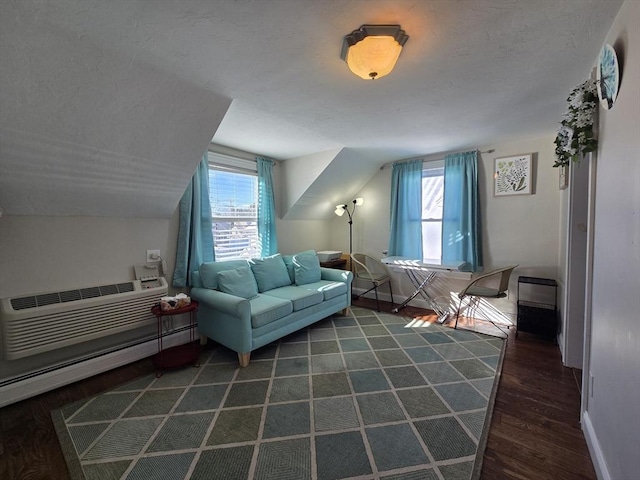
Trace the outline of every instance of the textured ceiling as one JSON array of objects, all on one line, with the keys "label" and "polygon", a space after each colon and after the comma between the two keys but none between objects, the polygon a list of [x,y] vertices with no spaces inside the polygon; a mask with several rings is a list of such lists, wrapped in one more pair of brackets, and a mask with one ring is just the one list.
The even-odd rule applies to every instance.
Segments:
[{"label": "textured ceiling", "polygon": [[[163,215],[175,204],[189,177],[208,138],[219,144],[283,160],[344,148],[374,164],[421,155],[472,148],[481,145],[549,134],[556,129],[569,90],[589,75],[603,40],[623,0],[269,0],[55,0],[0,1],[2,43],[0,170],[5,179],[31,159],[23,137],[44,138],[39,153],[53,147],[52,138],[70,148],[87,147],[100,162],[113,157],[113,166],[127,176],[144,177],[145,171],[128,170],[127,160],[178,176],[165,206],[151,215]],[[343,36],[365,23],[398,23],[410,36],[393,73],[381,79],[367,82],[353,75],[339,56]],[[0,204],[7,213],[25,213],[4,192],[7,181],[0,183]],[[56,156],[73,182],[73,167]],[[30,213],[43,210],[35,199]],[[106,209],[101,214],[123,214]],[[137,185],[139,193],[150,186]]]}]

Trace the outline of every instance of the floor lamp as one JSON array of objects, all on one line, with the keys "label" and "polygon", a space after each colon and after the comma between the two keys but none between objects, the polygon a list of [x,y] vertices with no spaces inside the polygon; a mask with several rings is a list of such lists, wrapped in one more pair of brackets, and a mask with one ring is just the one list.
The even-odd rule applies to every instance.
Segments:
[{"label": "floor lamp", "polygon": [[364,199],[360,197],[353,200],[352,201],[353,206],[350,212],[347,204],[337,205],[334,213],[339,216],[343,216],[346,211],[348,216],[349,232],[349,271],[353,272],[352,259],[351,260],[353,235],[352,232],[353,222],[353,218],[357,206],[362,206],[364,203]]}]

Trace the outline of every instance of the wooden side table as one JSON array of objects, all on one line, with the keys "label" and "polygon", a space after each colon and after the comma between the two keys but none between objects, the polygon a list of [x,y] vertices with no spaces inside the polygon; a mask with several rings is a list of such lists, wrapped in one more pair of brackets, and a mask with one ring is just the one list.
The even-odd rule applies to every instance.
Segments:
[{"label": "wooden side table", "polygon": [[[195,341],[196,314],[199,305],[197,301],[192,300],[190,304],[181,308],[163,311],[159,305],[152,307],[151,312],[157,319],[157,330],[158,352],[152,359],[155,367],[158,371],[156,376],[160,377],[165,369],[169,369],[191,364],[197,367],[199,366],[200,344]],[[189,313],[189,333],[190,339],[189,343],[177,346],[167,349],[163,349],[162,318],[168,316],[179,315]]]}]

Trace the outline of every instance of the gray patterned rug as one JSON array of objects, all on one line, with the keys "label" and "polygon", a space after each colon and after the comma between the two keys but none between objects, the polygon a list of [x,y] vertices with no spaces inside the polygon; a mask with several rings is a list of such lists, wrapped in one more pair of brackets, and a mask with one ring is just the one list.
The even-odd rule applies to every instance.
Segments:
[{"label": "gray patterned rug", "polygon": [[432,324],[423,325],[406,318],[355,307],[349,316],[333,316],[252,353],[250,366],[239,369],[236,354],[219,345],[202,353],[200,368],[189,367],[164,373],[159,379],[152,375],[52,413],[72,479],[226,479],[292,479],[465,479],[478,478],[504,351],[504,339]]}]

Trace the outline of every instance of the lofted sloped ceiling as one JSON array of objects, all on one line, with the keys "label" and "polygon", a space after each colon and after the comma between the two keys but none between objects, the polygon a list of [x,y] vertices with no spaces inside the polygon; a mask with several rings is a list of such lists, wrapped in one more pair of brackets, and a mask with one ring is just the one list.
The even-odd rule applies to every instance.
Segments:
[{"label": "lofted sloped ceiling", "polygon": [[290,220],[315,220],[327,218],[327,213],[332,214],[336,205],[350,201],[353,197],[378,171],[377,164],[361,150],[344,148],[337,150],[331,150],[294,159],[283,162],[285,191],[284,212],[283,218]]},{"label": "lofted sloped ceiling", "polygon": [[[284,218],[315,218],[331,215],[334,205],[349,200],[381,164],[394,160],[475,147],[479,145],[550,134],[556,130],[569,91],[589,75],[605,35],[623,0],[160,0],[23,0],[0,2],[0,205],[6,214],[90,215],[166,217],[172,214],[208,142],[283,160],[289,186]],[[399,23],[410,37],[393,72],[385,78],[366,82],[351,74],[339,55],[343,36],[366,23]],[[315,178],[292,175],[292,171],[317,171]],[[299,168],[317,160],[323,168]]]},{"label": "lofted sloped ceiling", "polygon": [[170,74],[124,52],[98,46],[88,36],[79,37],[46,21],[45,17],[17,6],[7,16],[8,2],[3,2],[1,20],[2,68],[0,72],[1,99],[0,110],[0,205],[7,214],[131,216],[136,217],[171,217],[202,155],[231,103],[230,99]]}]

